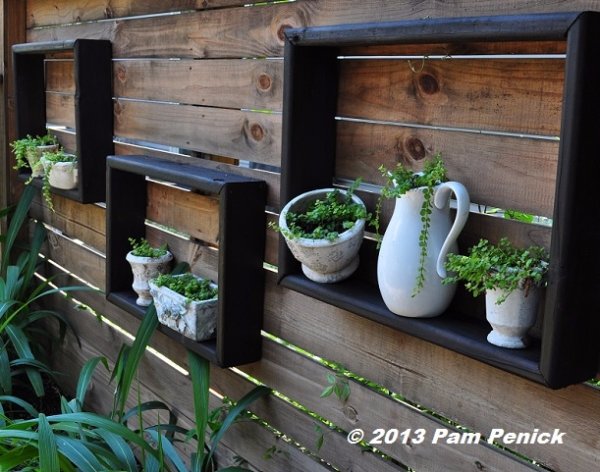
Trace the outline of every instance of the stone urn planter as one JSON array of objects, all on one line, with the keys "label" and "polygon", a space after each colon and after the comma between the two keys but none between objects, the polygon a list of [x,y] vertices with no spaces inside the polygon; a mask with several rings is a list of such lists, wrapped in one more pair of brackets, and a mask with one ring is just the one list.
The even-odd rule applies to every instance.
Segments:
[{"label": "stone urn planter", "polygon": [[150,294],[149,280],[157,278],[159,275],[168,273],[173,256],[166,248],[152,248],[144,238],[139,241],[129,238],[133,248],[126,256],[126,259],[132,267],[133,279],[132,287],[138,296],[136,304],[140,306],[149,306],[152,302],[152,297]]},{"label": "stone urn planter", "polygon": [[486,319],[493,328],[487,337],[488,342],[501,347],[513,349],[526,348],[529,342],[527,334],[529,329],[535,324],[542,289],[536,286],[532,286],[527,289],[523,287],[518,288],[509,293],[498,289],[486,289]]},{"label": "stone urn planter", "polygon": [[[216,330],[218,305],[217,292],[217,285],[206,279],[190,274],[165,275],[149,282],[150,292],[154,301],[159,322],[168,327],[195,341],[204,341],[214,337]],[[201,299],[196,300],[196,296]]]},{"label": "stone urn planter", "polygon": [[48,145],[38,145],[27,150],[26,157],[32,172],[30,176],[35,178],[39,177],[43,177],[44,173],[44,168],[42,162],[40,161],[42,156],[46,153],[55,153],[59,148],[57,144],[52,144]]},{"label": "stone urn planter", "polygon": [[527,332],[535,324],[548,266],[548,255],[544,248],[537,246],[522,249],[514,247],[505,237],[495,245],[483,239],[470,249],[468,255],[449,254],[446,268],[450,275],[443,281],[447,283],[465,281],[465,288],[475,296],[485,293],[486,299],[486,319],[493,328],[487,337],[488,342],[501,347],[513,349],[525,348],[528,344]]},{"label": "stone urn planter", "polygon": [[15,169],[25,169],[29,168],[31,171],[31,178],[44,177],[44,169],[40,159],[44,153],[55,153],[60,149],[55,136],[48,133],[45,135],[32,137],[30,134],[23,138],[11,142],[10,146],[14,154],[16,161]]},{"label": "stone urn planter", "polygon": [[[306,277],[313,281],[321,283],[332,283],[341,281],[352,275],[359,265],[358,252],[362,243],[367,215],[365,206],[361,199],[353,194],[353,190],[345,191],[330,188],[308,191],[289,201],[280,213],[278,229],[283,235],[290,250],[296,259],[301,262],[302,270]],[[331,205],[346,211],[345,222],[322,222],[305,224],[304,216],[314,213],[316,202],[320,202],[318,207],[327,218]],[[311,227],[332,229],[319,232],[311,233]]]}]

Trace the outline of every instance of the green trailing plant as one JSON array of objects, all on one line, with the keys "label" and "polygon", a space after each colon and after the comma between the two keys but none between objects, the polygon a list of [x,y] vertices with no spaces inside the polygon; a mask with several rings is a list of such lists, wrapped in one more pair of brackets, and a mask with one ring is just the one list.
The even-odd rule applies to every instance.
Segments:
[{"label": "green trailing plant", "polygon": [[433,204],[434,187],[447,180],[446,169],[439,152],[424,164],[423,172],[414,172],[399,162],[394,169],[389,170],[383,165],[378,168],[385,180],[376,208],[376,213],[373,223],[380,246],[381,241],[380,228],[380,221],[383,199],[388,198],[400,198],[411,190],[421,188],[424,196],[423,202],[420,212],[420,216],[422,225],[419,237],[419,264],[412,296],[416,296],[423,289],[426,277],[425,262],[427,257],[429,234]]},{"label": "green trailing plant", "polygon": [[28,152],[32,152],[37,146],[58,145],[57,137],[48,133],[42,136],[37,136],[33,137],[29,134],[24,138],[13,141],[10,145],[12,151],[15,156],[16,162],[14,169],[28,168],[29,164],[27,160],[27,156]]},{"label": "green trailing plant", "polygon": [[218,289],[211,285],[210,279],[199,279],[195,277],[190,273],[181,275],[161,274],[153,282],[159,287],[166,287],[170,289],[192,301],[203,301],[216,298],[218,294]]},{"label": "green trailing plant", "polygon": [[304,238],[313,239],[325,239],[331,241],[336,240],[341,233],[350,229],[361,219],[369,220],[369,215],[364,206],[352,200],[352,196],[360,184],[361,179],[357,179],[345,193],[336,189],[327,193],[324,199],[318,199],[311,203],[306,210],[301,213],[288,212],[287,217],[288,230],[284,230],[274,223],[270,223],[270,227],[280,232],[290,239]]},{"label": "green trailing plant", "polygon": [[487,239],[482,239],[474,246],[470,248],[467,255],[449,254],[446,264],[446,269],[452,274],[443,280],[445,284],[463,281],[467,290],[476,297],[489,289],[500,289],[506,294],[499,298],[497,304],[503,303],[511,292],[518,288],[524,288],[527,292],[532,286],[541,286],[548,267],[548,254],[544,248],[537,246],[520,249],[511,244],[507,238],[502,238],[497,245],[491,244]]},{"label": "green trailing plant", "polygon": [[54,152],[47,152],[43,154],[42,158],[44,162],[44,171],[42,187],[42,194],[49,208],[54,211],[53,203],[51,193],[51,188],[49,180],[50,173],[55,164],[63,162],[77,162],[77,156],[65,152],[60,149]]},{"label": "green trailing plant", "polygon": [[130,244],[132,249],[131,251],[134,256],[140,257],[157,258],[162,257],[167,254],[167,245],[166,243],[157,248],[151,246],[149,242],[144,238],[134,239],[136,238],[127,238]]}]

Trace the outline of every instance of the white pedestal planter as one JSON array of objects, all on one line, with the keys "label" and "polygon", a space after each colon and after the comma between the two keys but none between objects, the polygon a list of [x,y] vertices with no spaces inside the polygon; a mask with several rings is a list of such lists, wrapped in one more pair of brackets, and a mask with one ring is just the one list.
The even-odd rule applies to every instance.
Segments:
[{"label": "white pedestal planter", "polygon": [[[159,322],[189,338],[195,341],[202,341],[214,337],[216,329],[216,320],[218,304],[217,298],[203,301],[193,301],[178,293],[166,287],[158,287],[150,280],[150,292],[153,298]],[[212,288],[217,288],[216,284],[211,284]]]},{"label": "white pedestal planter", "polygon": [[506,293],[501,290],[486,290],[486,319],[494,329],[486,336],[489,343],[502,347],[514,349],[525,348],[528,344],[527,331],[535,324],[541,291],[540,287],[531,287],[525,296],[525,289],[517,289],[512,291],[502,303],[496,304],[497,299]]},{"label": "white pedestal planter", "polygon": [[138,295],[138,299],[136,300],[136,304],[142,306],[148,306],[152,303],[152,298],[150,294],[150,289],[148,284],[149,280],[156,278],[159,275],[168,272],[170,263],[174,256],[169,252],[160,258],[142,257],[133,255],[131,251],[127,254],[126,259],[131,265],[133,276],[133,282],[132,287]]},{"label": "white pedestal planter", "polygon": [[[334,188],[327,188],[310,191],[300,195],[291,200],[280,212],[279,224],[288,246],[293,255],[302,265],[302,271],[310,280],[321,283],[332,283],[341,281],[352,275],[359,265],[359,259],[358,252],[362,243],[364,234],[365,220],[361,219],[356,222],[353,227],[342,233],[333,242],[326,239],[290,238],[285,235],[288,230],[287,217],[288,212],[301,213],[313,202],[318,199],[324,199],[329,192],[333,192]],[[354,194],[352,198],[353,202],[364,206],[362,200]],[[341,190],[339,194],[345,194]]]}]

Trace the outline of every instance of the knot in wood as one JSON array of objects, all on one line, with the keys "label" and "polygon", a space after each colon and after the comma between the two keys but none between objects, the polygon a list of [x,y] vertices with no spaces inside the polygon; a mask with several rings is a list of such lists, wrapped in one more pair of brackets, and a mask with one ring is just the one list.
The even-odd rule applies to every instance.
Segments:
[{"label": "knot in wood", "polygon": [[117,74],[116,72],[117,78],[118,80],[123,83],[126,82],[127,77],[127,73],[126,68],[122,65],[118,65],[117,68]]},{"label": "knot in wood", "polygon": [[343,407],[342,411],[344,415],[347,419],[353,423],[359,422],[358,421],[358,413],[356,409],[350,405],[347,405]]},{"label": "knot in wood", "polygon": [[258,84],[259,88],[263,91],[267,91],[271,88],[272,82],[272,80],[269,74],[265,73],[261,73],[258,78]]},{"label": "knot in wood", "polygon": [[285,30],[286,30],[293,27],[292,25],[285,23],[278,28],[277,33],[279,40],[283,42],[285,39]]},{"label": "knot in wood", "polygon": [[419,87],[424,94],[432,95],[440,91],[439,83],[436,77],[429,73],[422,73],[419,77],[418,81]]},{"label": "knot in wood", "polygon": [[250,126],[250,132],[254,140],[259,141],[261,141],[264,137],[264,131],[261,125],[255,123]]},{"label": "knot in wood", "polygon": [[413,160],[422,160],[426,155],[426,150],[424,145],[422,141],[415,137],[410,137],[405,140],[404,146],[407,151],[410,155]]}]

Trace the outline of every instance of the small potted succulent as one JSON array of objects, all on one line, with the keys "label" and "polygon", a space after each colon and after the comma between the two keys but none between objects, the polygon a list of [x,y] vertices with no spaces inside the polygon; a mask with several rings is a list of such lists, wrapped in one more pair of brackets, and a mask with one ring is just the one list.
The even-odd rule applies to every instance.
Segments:
[{"label": "small potted succulent", "polygon": [[44,170],[42,165],[40,159],[44,153],[51,152],[56,152],[59,148],[56,136],[48,133],[42,136],[34,136],[28,135],[24,138],[11,142],[11,148],[15,156],[16,162],[15,169],[31,169],[31,177],[35,178],[44,176]]},{"label": "small potted succulent", "polygon": [[156,248],[151,246],[147,240],[143,238],[139,239],[129,238],[132,249],[126,256],[126,260],[130,263],[133,275],[133,282],[132,287],[138,295],[136,304],[142,306],[149,306],[152,301],[148,281],[168,272],[173,256],[167,249],[166,245]]},{"label": "small potted succulent", "polygon": [[43,175],[42,194],[50,209],[54,210],[51,195],[51,187],[59,189],[68,190],[76,188],[78,184],[78,179],[77,156],[65,152],[59,149],[53,152],[45,152],[40,159],[40,163],[43,167]]},{"label": "small potted succulent", "polygon": [[176,275],[164,274],[149,282],[150,292],[154,301],[159,322],[189,338],[195,341],[202,341],[214,337],[217,323],[216,319],[218,304],[218,286],[208,279],[201,278],[191,273]]},{"label": "small potted succulent", "polygon": [[514,247],[507,238],[502,238],[496,246],[483,238],[470,249],[468,255],[449,254],[446,269],[453,274],[444,279],[445,284],[464,280],[466,289],[476,296],[484,292],[486,296],[486,317],[493,329],[487,337],[488,342],[501,347],[517,349],[526,347],[528,343],[527,332],[535,323],[540,297],[544,283],[544,277],[548,268],[548,255],[544,248],[537,246],[522,249]]},{"label": "small potted succulent", "polygon": [[354,193],[361,181],[357,180],[347,191],[330,188],[314,190],[302,194],[290,200],[281,211],[278,225],[270,225],[283,235],[289,248],[294,256],[302,265],[303,273],[311,280],[321,283],[334,283],[348,278],[357,268],[359,264],[358,252],[363,239],[365,224],[369,217],[364,203]]}]

